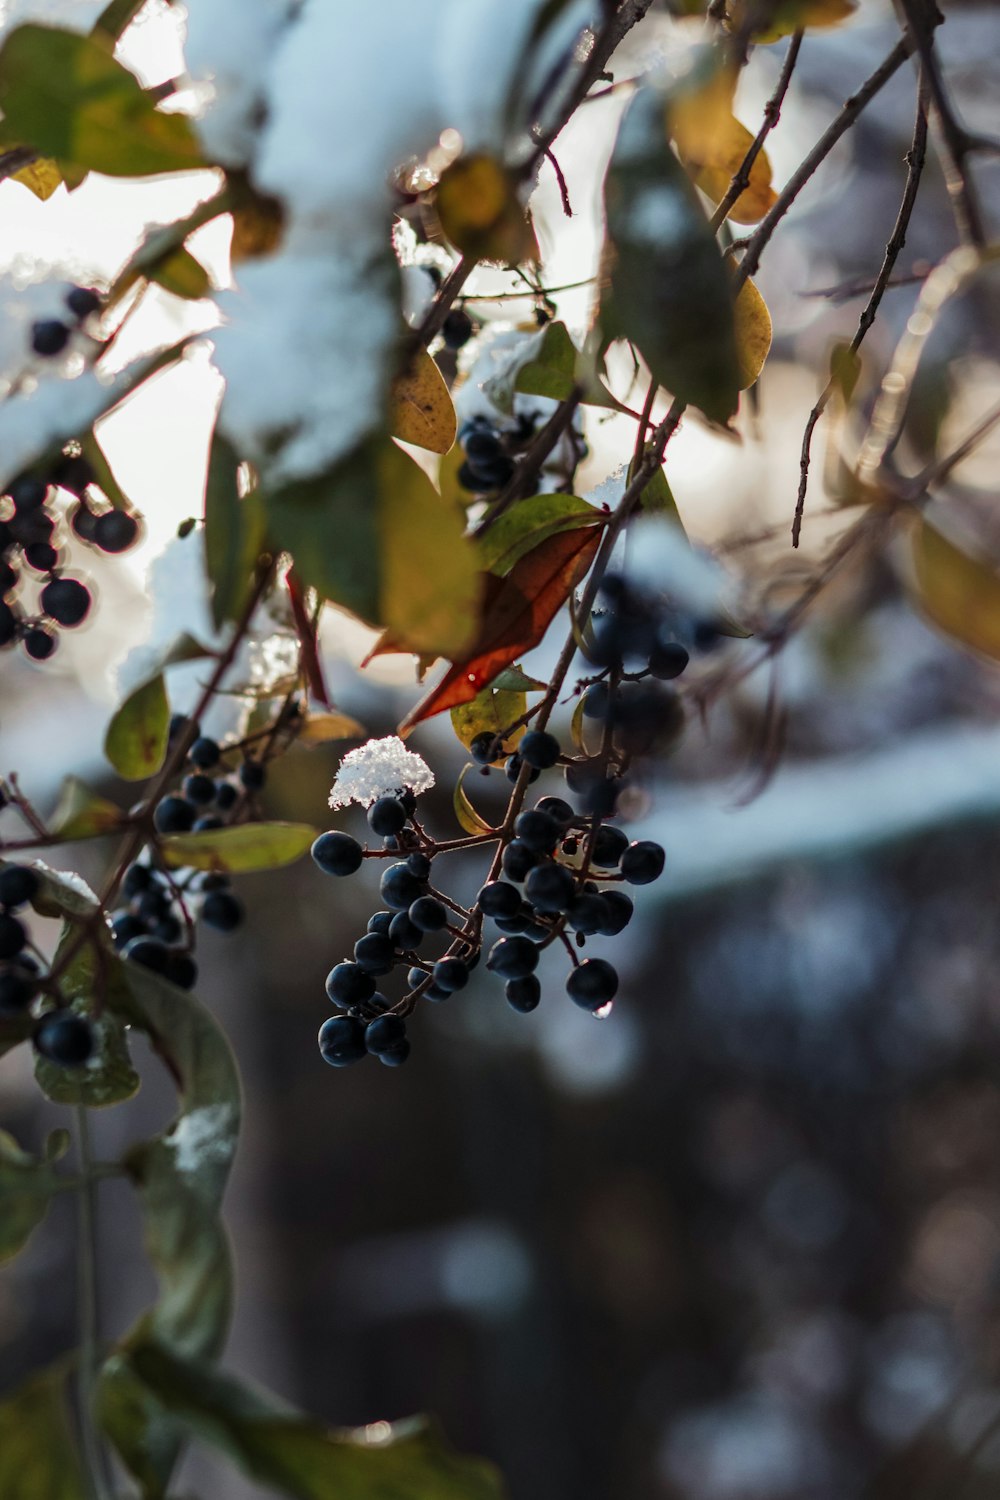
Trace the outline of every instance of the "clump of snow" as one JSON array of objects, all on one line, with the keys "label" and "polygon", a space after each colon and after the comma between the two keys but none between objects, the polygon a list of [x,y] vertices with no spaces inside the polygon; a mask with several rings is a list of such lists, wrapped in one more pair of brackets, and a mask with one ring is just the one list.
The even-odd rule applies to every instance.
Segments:
[{"label": "clump of snow", "polygon": [[342,761],[330,793],[329,804],[334,809],[356,801],[367,808],[383,795],[408,789],[417,795],[431,788],[436,778],[421,757],[407,750],[399,737],[389,736],[384,738],[370,741],[347,754]]},{"label": "clump of snow", "polygon": [[639,516],[630,527],[625,554],[624,570],[628,578],[641,586],[667,594],[675,605],[700,617],[709,618],[730,613],[738,607],[737,586],[734,577],[707,551],[690,543],[681,530],[665,516]]},{"label": "clump of snow", "polygon": [[270,58],[292,8],[287,0],[193,0],[188,9],[185,54],[188,71],[194,83],[206,84],[206,105],[194,121],[208,156],[233,167],[247,164],[253,152],[263,103],[263,90]]},{"label": "clump of snow", "polygon": [[54,443],[85,431],[112,403],[119,388],[124,394],[125,380],[121,375],[112,380],[90,370],[73,379],[50,378],[25,386],[0,403],[0,486],[4,486]]},{"label": "clump of snow", "polygon": [[234,1107],[228,1104],[217,1104],[196,1109],[180,1118],[165,1143],[174,1150],[176,1168],[182,1174],[193,1174],[207,1166],[226,1167],[234,1156],[236,1113]]}]

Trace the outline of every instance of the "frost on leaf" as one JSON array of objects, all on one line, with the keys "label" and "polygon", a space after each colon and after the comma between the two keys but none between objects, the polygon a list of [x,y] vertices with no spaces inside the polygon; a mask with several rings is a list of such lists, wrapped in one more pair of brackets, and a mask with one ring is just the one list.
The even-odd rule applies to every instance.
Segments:
[{"label": "frost on leaf", "polygon": [[219,1104],[196,1109],[181,1117],[166,1142],[173,1149],[176,1168],[181,1173],[194,1175],[206,1167],[226,1167],[230,1161],[235,1149],[234,1137],[235,1111],[231,1105]]},{"label": "frost on leaf", "polygon": [[329,797],[329,804],[333,809],[355,802],[367,807],[384,795],[408,789],[417,795],[429,789],[435,784],[435,777],[421,757],[407,750],[398,736],[390,736],[371,741],[347,754],[342,761]]}]

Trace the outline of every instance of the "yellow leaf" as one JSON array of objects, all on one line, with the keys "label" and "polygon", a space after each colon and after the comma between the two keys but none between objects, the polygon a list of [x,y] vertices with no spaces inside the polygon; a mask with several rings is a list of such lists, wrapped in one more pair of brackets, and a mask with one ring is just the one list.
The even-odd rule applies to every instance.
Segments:
[{"label": "yellow leaf", "polygon": [[1000,574],[994,565],[961,549],[925,518],[920,518],[913,542],[916,590],[922,610],[937,626],[957,641],[995,660],[1000,660]]},{"label": "yellow leaf", "polygon": [[[524,714],[526,707],[526,695],[523,691],[497,690],[487,688],[470,701],[452,708],[451,721],[457,737],[468,749],[477,736],[484,733],[499,735]],[[525,732],[526,726],[522,724],[511,734],[504,737],[505,754],[518,744]],[[500,755],[497,762],[502,762],[506,755]]]},{"label": "yellow leaf", "polygon": [[465,766],[460,774],[454,790],[453,805],[457,820],[465,832],[472,835],[490,834],[494,831],[489,823],[475,810],[464,789],[463,783],[466,775],[473,768],[471,763]]},{"label": "yellow leaf", "polygon": [[366,737],[366,731],[358,721],[347,715],[339,712],[311,714],[297,733],[297,743],[312,745],[333,741]]},{"label": "yellow leaf", "polygon": [[393,384],[391,394],[390,422],[392,435],[401,440],[438,454],[448,453],[455,441],[457,426],[454,405],[438,366],[425,349],[421,348],[407,372],[397,377]]},{"label": "yellow leaf", "polygon": [[474,154],[459,159],[446,169],[437,186],[436,205],[443,232],[457,249],[476,260],[494,260],[515,265],[527,260],[537,260],[539,255],[537,243],[518,195],[516,177],[494,158],[485,154]]},{"label": "yellow leaf", "polygon": [[746,389],[758,379],[767,357],[772,342],[772,322],[766,303],[752,280],[748,279],[739,290],[734,307],[734,320],[740,383],[740,389]]},{"label": "yellow leaf", "polygon": [[[718,69],[702,86],[674,97],[668,108],[668,128],[680,156],[693,180],[712,202],[718,203],[724,198],[753,141],[753,135],[733,116],[732,105],[737,75],[731,68]],[[777,198],[771,185],[772,171],[766,152],[761,149],[750,170],[749,183],[730,210],[729,217],[738,223],[754,223],[765,215]]]},{"label": "yellow leaf", "polygon": [[22,183],[41,201],[46,201],[63,182],[63,176],[56,161],[49,158],[41,157],[14,174],[12,180]]},{"label": "yellow leaf", "polygon": [[284,230],[284,213],[279,200],[246,188],[233,210],[233,231],[229,256],[234,263],[268,254],[278,249]]},{"label": "yellow leaf", "polygon": [[[752,15],[754,25],[750,34],[754,42],[766,44],[775,42],[799,29],[835,27],[851,17],[857,11],[857,0],[769,0],[769,4],[761,5],[759,0],[754,0]],[[733,0],[730,9],[730,20],[733,30],[742,30],[747,14],[746,0]]]}]

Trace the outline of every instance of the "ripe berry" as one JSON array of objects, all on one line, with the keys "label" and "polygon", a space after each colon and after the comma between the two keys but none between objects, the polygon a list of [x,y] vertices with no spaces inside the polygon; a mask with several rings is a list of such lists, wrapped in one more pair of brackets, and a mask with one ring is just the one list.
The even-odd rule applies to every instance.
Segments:
[{"label": "ripe berry", "polygon": [[555,736],[545,731],[535,730],[525,735],[518,747],[518,752],[525,763],[538,770],[545,770],[555,765],[560,753],[559,743]]},{"label": "ripe berry", "polygon": [[624,852],[621,858],[620,866],[623,877],[632,885],[642,885],[654,882],[662,874],[665,863],[665,853],[661,846],[651,841],[638,841],[631,844]]},{"label": "ripe berry", "polygon": [[445,907],[437,898],[430,896],[421,896],[411,904],[408,910],[409,920],[422,932],[436,932],[441,930],[447,925],[448,915]]},{"label": "ripe berry", "polygon": [[561,826],[566,827],[573,821],[575,815],[572,808],[564,799],[552,796],[544,796],[536,804],[536,810],[544,812],[555,819]]},{"label": "ripe berry", "polygon": [[31,337],[31,347],[36,354],[42,357],[52,357],[64,351],[70,337],[70,329],[61,321],[54,319],[38,320],[32,324]]},{"label": "ripe berry", "polygon": [[216,797],[216,786],[211,777],[199,772],[189,774],[184,778],[181,789],[186,800],[197,806],[206,806],[214,802]]},{"label": "ripe berry", "polygon": [[169,966],[170,951],[167,945],[159,939],[148,936],[139,936],[129,941],[122,950],[122,957],[138,964],[156,973],[164,974]]},{"label": "ripe berry", "polygon": [[95,531],[98,518],[89,508],[84,501],[81,501],[70,514],[70,522],[72,531],[84,541],[92,544],[95,540]]},{"label": "ripe berry", "polygon": [[138,520],[127,512],[113,508],[96,518],[93,528],[93,541],[103,551],[110,554],[119,554],[131,547],[138,538],[140,528]]},{"label": "ripe berry", "polygon": [[120,949],[124,947],[126,943],[137,937],[144,935],[146,926],[140,918],[126,911],[121,911],[113,914],[111,928],[114,945]]},{"label": "ripe berry", "polygon": [[541,862],[542,856],[518,839],[514,839],[504,851],[501,862],[503,871],[510,879],[519,882],[525,879],[529,871]]},{"label": "ripe berry", "polygon": [[561,832],[560,824],[547,813],[536,808],[523,811],[514,822],[515,837],[531,850],[543,853],[549,853],[554,849]]},{"label": "ripe berry", "polygon": [[325,983],[326,993],[331,1002],[347,1008],[362,1004],[374,996],[376,989],[375,980],[370,973],[355,963],[343,962],[336,965],[327,976]]},{"label": "ripe berry", "polygon": [[469,981],[469,971],[467,965],[460,959],[456,957],[445,957],[436,962],[433,969],[433,975],[435,987],[448,993],[452,993],[463,989]]},{"label": "ripe berry", "polygon": [[475,762],[482,765],[489,765],[499,758],[501,751],[500,741],[497,735],[487,731],[479,734],[473,738],[469,746],[469,752]]},{"label": "ripe berry", "polygon": [[499,930],[506,934],[524,934],[531,925],[531,916],[529,907],[525,906],[511,917],[495,916],[494,921]]},{"label": "ripe berry", "polygon": [[398,834],[407,823],[407,813],[401,801],[395,796],[382,796],[375,801],[368,811],[367,818],[369,826],[374,833],[382,837]]},{"label": "ripe berry", "polygon": [[73,286],[67,293],[65,299],[66,305],[69,310],[77,319],[81,321],[99,310],[101,306],[101,298],[99,293],[93,289],[80,286]]},{"label": "ripe berry", "polygon": [[91,1025],[85,1018],[68,1011],[57,1011],[47,1015],[40,1021],[33,1038],[34,1047],[39,1054],[57,1065],[69,1067],[80,1066],[87,1061],[93,1050],[94,1041]]},{"label": "ripe berry", "polygon": [[10,913],[0,912],[0,960],[15,958],[27,944],[27,933],[21,921]]},{"label": "ripe berry", "polygon": [[474,467],[488,466],[496,462],[503,454],[502,442],[494,429],[485,427],[470,432],[466,437],[463,445],[467,458]]},{"label": "ripe berry", "polygon": [[493,917],[512,917],[521,909],[522,898],[515,886],[503,881],[493,881],[482,887],[477,896],[477,902],[484,914]]},{"label": "ripe berry", "polygon": [[321,870],[328,874],[341,877],[353,874],[360,868],[363,862],[363,852],[360,844],[352,836],[336,831],[330,831],[320,835],[314,842],[311,848],[312,858]]},{"label": "ripe berry", "polygon": [[165,976],[170,983],[183,990],[192,990],[197,979],[197,966],[191,954],[185,950],[173,948],[169,952]]},{"label": "ripe berry", "polygon": [[170,945],[178,942],[181,938],[183,930],[181,922],[173,913],[168,913],[152,926],[151,935]]},{"label": "ripe berry", "polygon": [[618,975],[613,966],[604,959],[587,959],[572,970],[566,982],[566,989],[571,998],[581,1008],[591,1011],[599,1009],[613,998],[618,988]]},{"label": "ripe berry", "polygon": [[38,979],[27,966],[16,961],[0,970],[0,1016],[15,1016],[23,1013],[31,1004],[38,990]]},{"label": "ripe berry", "polygon": [[573,930],[588,935],[598,934],[608,919],[603,897],[595,894],[583,894],[576,899],[569,908],[567,919],[569,925]]},{"label": "ripe berry", "polygon": [[[34,571],[42,573],[50,573],[58,564],[60,555],[57,549],[47,541],[39,541],[30,543],[24,547],[24,558],[27,563]],[[46,613],[53,614],[50,609]],[[68,623],[60,620],[59,623]]]},{"label": "ripe berry", "polygon": [[227,932],[237,929],[243,921],[244,911],[241,901],[229,891],[212,891],[205,899],[201,908],[201,919],[208,925],[220,931]]},{"label": "ripe berry", "polygon": [[453,308],[448,313],[442,326],[442,335],[446,347],[453,350],[457,350],[463,347],[470,339],[474,331],[474,325],[470,316],[462,308]]},{"label": "ripe berry", "polygon": [[55,521],[43,508],[29,511],[16,512],[6,525],[11,539],[25,548],[37,544],[50,542],[55,529]]},{"label": "ripe berry", "polygon": [[91,606],[91,593],[81,582],[73,578],[61,577],[51,580],[40,592],[40,603],[44,612],[62,626],[69,628],[79,625],[86,616]]},{"label": "ripe berry", "polygon": [[267,767],[259,761],[247,760],[241,764],[238,772],[239,780],[244,789],[250,791],[257,791],[263,788],[267,779]]},{"label": "ripe berry", "polygon": [[40,887],[40,881],[35,871],[28,866],[12,864],[0,871],[0,906],[15,908],[29,903],[36,895]]},{"label": "ripe berry", "polygon": [[520,1013],[528,1013],[537,1008],[541,995],[541,984],[534,974],[507,981],[505,988],[505,996],[512,1008]]},{"label": "ripe berry", "polygon": [[385,905],[394,910],[403,910],[409,908],[423,892],[423,883],[409,868],[405,862],[399,862],[391,865],[383,872],[380,883],[380,893]]},{"label": "ripe berry", "polygon": [[366,932],[373,933],[387,934],[394,915],[391,911],[377,911],[368,919]]},{"label": "ripe berry", "polygon": [[221,779],[215,782],[216,789],[215,798],[217,808],[223,812],[229,811],[235,806],[239,795],[237,787],[230,781]]},{"label": "ripe berry", "polygon": [[663,681],[670,681],[681,675],[689,664],[689,654],[685,647],[678,642],[669,640],[657,640],[649,655],[649,669],[653,677]]},{"label": "ripe berry", "polygon": [[424,930],[414,923],[408,911],[399,911],[394,914],[388,928],[388,935],[395,949],[406,952],[412,951],[418,948],[424,937]]},{"label": "ripe berry", "polygon": [[616,868],[622,855],[629,845],[628,836],[614,826],[602,825],[598,830],[594,844],[591,863],[601,868]]},{"label": "ripe berry", "polygon": [[569,870],[559,864],[544,864],[530,871],[525,882],[525,897],[539,912],[558,913],[567,911],[573,902],[576,892],[574,877]]},{"label": "ripe berry", "polygon": [[408,1039],[403,1038],[391,1048],[378,1054],[380,1062],[384,1065],[390,1067],[402,1066],[407,1060],[410,1054],[410,1044]]},{"label": "ripe berry", "polygon": [[[517,783],[524,763],[517,752],[507,758],[505,766],[505,774],[511,783]],[[537,780],[540,774],[536,768],[530,768],[528,779],[529,784]]]},{"label": "ripe berry", "polygon": [[616,936],[627,926],[632,917],[634,909],[631,899],[622,892],[615,890],[604,890],[601,895],[605,910],[602,926],[598,930],[602,936]]},{"label": "ripe berry", "polygon": [[336,1016],[328,1019],[319,1029],[318,1042],[320,1053],[324,1061],[335,1067],[344,1067],[361,1060],[366,1054],[364,1026],[351,1016]]},{"label": "ripe berry", "polygon": [[377,1017],[367,1025],[364,1035],[365,1046],[370,1053],[377,1055],[390,1050],[406,1038],[406,1029],[404,1020],[396,1015],[388,1014]]},{"label": "ripe berry", "polygon": [[500,939],[492,948],[487,960],[487,967],[492,971],[507,979],[524,977],[533,973],[538,964],[539,956],[538,951],[534,943],[524,936],[514,936]]},{"label": "ripe berry", "polygon": [[168,913],[171,907],[171,898],[168,892],[161,887],[155,886],[142,893],[136,904],[136,915],[144,922],[157,921]]},{"label": "ripe berry", "polygon": [[214,831],[225,826],[221,817],[213,814],[198,816],[192,826],[194,832],[203,832]]},{"label": "ripe berry", "polygon": [[47,660],[56,649],[57,643],[55,635],[49,630],[42,626],[33,626],[24,632],[23,641],[25,651],[31,659],[39,661]]},{"label": "ripe berry", "polygon": [[0,599],[0,648],[9,645],[17,638],[19,626],[19,618],[14,609],[4,601]]},{"label": "ripe berry", "polygon": [[432,863],[431,858],[425,853],[421,851],[414,851],[407,856],[406,863],[409,869],[422,881],[429,879],[431,873]]},{"label": "ripe berry", "polygon": [[182,797],[171,794],[164,797],[156,806],[153,816],[154,826],[159,833],[168,834],[190,831],[194,823],[196,815],[194,807]]},{"label": "ripe berry", "polygon": [[91,483],[96,481],[96,473],[90,461],[81,454],[66,454],[59,460],[52,473],[51,482],[80,497]]},{"label": "ripe berry", "polygon": [[611,701],[611,696],[607,683],[599,682],[593,684],[586,692],[583,702],[583,715],[587,718],[603,720],[607,717]]},{"label": "ripe berry", "polygon": [[147,865],[135,863],[128,867],[123,878],[122,889],[124,895],[130,898],[135,897],[155,883],[154,871]]},{"label": "ripe berry", "polygon": [[205,736],[199,736],[191,746],[188,752],[188,757],[191,762],[200,769],[205,770],[210,769],[216,765],[220,758],[220,747],[215,740]]},{"label": "ripe berry", "polygon": [[723,638],[723,633],[715,622],[708,620],[695,623],[692,634],[692,640],[696,650],[709,651],[715,649],[721,642]]},{"label": "ripe berry", "polygon": [[386,935],[370,933],[358,940],[354,947],[354,957],[357,964],[362,968],[373,974],[379,975],[389,973],[393,966],[395,953],[393,941]]},{"label": "ripe berry", "polygon": [[22,475],[11,483],[7,491],[16,512],[22,513],[38,509],[43,505],[48,493],[48,486],[44,481],[34,475]]}]

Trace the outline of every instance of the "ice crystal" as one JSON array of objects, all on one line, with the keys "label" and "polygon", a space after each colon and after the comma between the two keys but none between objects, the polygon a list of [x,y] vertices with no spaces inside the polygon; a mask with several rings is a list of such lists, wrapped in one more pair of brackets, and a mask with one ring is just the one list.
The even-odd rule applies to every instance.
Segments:
[{"label": "ice crystal", "polygon": [[368,807],[381,796],[407,789],[418,795],[434,785],[434,775],[421,757],[407,750],[398,736],[390,736],[371,741],[347,754],[342,761],[329,797],[329,804],[333,809],[355,801]]}]

